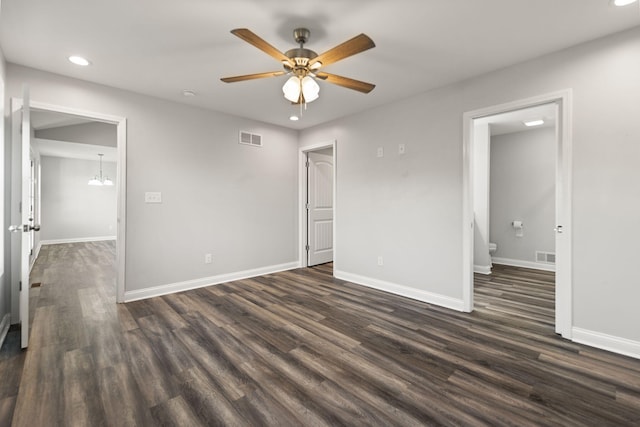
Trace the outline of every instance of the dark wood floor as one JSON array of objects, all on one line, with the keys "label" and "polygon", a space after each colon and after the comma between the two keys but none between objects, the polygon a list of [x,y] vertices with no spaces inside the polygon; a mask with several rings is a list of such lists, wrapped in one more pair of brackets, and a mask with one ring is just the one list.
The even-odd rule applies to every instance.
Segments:
[{"label": "dark wood floor", "polygon": [[[45,246],[32,276],[43,285],[33,293],[34,320],[28,352],[0,352],[0,422],[3,426],[13,411],[13,426],[228,425],[232,426],[345,425],[504,425],[611,426],[640,425],[640,361],[565,341],[553,333],[553,274],[499,266],[491,277],[476,277],[476,312],[467,315],[333,279],[330,265],[275,274],[126,304],[114,304],[114,246],[108,242]],[[18,381],[10,377],[23,363],[24,370]]]}]

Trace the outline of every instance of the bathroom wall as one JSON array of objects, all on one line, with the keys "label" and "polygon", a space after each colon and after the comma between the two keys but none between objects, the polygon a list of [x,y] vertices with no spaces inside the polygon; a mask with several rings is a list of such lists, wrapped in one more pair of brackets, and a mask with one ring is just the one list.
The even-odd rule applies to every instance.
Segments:
[{"label": "bathroom wall", "polygon": [[[526,266],[548,268],[550,265],[528,265],[536,262],[536,251],[555,252],[555,234],[553,229],[555,221],[555,128],[551,127],[495,136],[491,137],[490,183],[490,240],[497,244],[497,250],[493,257],[493,262]],[[513,220],[523,221],[523,236],[518,238],[512,225]]]}]

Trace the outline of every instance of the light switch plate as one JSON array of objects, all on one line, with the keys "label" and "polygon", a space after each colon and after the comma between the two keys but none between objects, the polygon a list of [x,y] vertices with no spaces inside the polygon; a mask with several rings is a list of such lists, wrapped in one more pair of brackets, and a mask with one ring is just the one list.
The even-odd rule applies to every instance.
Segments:
[{"label": "light switch plate", "polygon": [[162,203],[162,197],[161,192],[145,192],[145,203]]},{"label": "light switch plate", "polygon": [[377,150],[377,157],[380,158],[384,156],[384,148],[382,147],[378,147]]}]

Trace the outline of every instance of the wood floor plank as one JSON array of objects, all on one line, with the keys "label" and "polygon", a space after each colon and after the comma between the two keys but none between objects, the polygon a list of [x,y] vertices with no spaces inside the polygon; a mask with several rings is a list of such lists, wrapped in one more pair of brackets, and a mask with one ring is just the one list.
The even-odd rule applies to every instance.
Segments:
[{"label": "wood floor plank", "polygon": [[106,425],[106,414],[103,407],[96,375],[96,368],[90,353],[83,349],[66,352],[64,356],[63,379],[64,409],[64,424],[76,426],[97,426]]},{"label": "wood floor plank", "polygon": [[154,424],[150,412],[131,371],[126,363],[120,363],[98,370],[96,373],[99,385],[100,395],[106,415],[105,420],[107,425],[112,426],[145,426]]},{"label": "wood floor plank", "polygon": [[333,278],[332,264],[277,273],[120,305],[115,304],[115,247],[113,242],[87,242],[44,246],[31,275],[42,284],[31,293],[33,322],[30,349],[21,353],[17,339],[11,356],[0,350],[0,376],[9,380],[0,384],[0,425],[11,416],[14,426],[86,425],[141,426],[169,425],[272,426],[421,426],[425,425],[462,426],[631,426],[640,425],[640,361],[564,340],[554,333],[554,273],[497,265],[490,276],[477,275],[474,290],[475,312],[461,313]]},{"label": "wood floor plank", "polygon": [[184,426],[197,427],[206,425],[201,422],[182,396],[177,396],[156,406],[150,409],[153,416],[157,425],[162,426]]},{"label": "wood floor plank", "polygon": [[178,394],[173,380],[166,370],[166,368],[156,355],[152,345],[141,330],[137,329],[125,333],[123,338],[125,350],[128,356],[127,362],[131,369],[132,374],[137,383],[145,401],[148,406],[154,406],[174,397]]}]

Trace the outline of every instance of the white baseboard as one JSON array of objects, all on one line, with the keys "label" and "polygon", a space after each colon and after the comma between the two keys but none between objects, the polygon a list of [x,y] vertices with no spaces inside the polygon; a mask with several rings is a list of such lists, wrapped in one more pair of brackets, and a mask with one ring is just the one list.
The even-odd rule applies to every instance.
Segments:
[{"label": "white baseboard", "polygon": [[116,240],[116,236],[101,236],[97,237],[93,237],[75,238],[63,239],[43,240],[39,243],[42,245],[63,244],[66,243],[79,243],[86,242],[101,241]]},{"label": "white baseboard", "polygon": [[492,266],[491,265],[483,266],[478,265],[474,265],[474,273],[477,273],[485,275],[490,275]]},{"label": "white baseboard", "polygon": [[464,305],[462,300],[405,286],[362,276],[341,271],[335,270],[334,275],[336,278],[365,286],[428,303],[459,311],[463,311]]},{"label": "white baseboard", "polygon": [[640,342],[596,332],[574,327],[572,329],[572,340],[578,343],[587,345],[627,356],[640,359]]},{"label": "white baseboard", "polygon": [[129,291],[125,291],[124,298],[124,302],[129,302],[164,295],[200,288],[243,279],[294,269],[299,267],[299,261],[277,265],[263,267],[244,271],[229,273],[208,277],[163,285],[137,290]]},{"label": "white baseboard", "polygon": [[10,325],[10,317],[11,317],[9,313],[7,313],[2,319],[0,323],[0,348],[1,348],[4,341],[8,332]]},{"label": "white baseboard", "polygon": [[555,265],[551,264],[539,263],[530,261],[526,261],[513,259],[492,257],[492,263],[512,266],[526,268],[555,272]]}]

